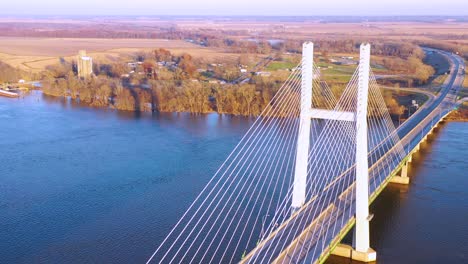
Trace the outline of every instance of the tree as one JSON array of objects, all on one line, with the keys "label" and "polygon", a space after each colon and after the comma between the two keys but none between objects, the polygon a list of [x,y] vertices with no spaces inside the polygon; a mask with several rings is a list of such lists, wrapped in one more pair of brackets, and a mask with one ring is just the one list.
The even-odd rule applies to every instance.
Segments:
[{"label": "tree", "polygon": [[245,112],[247,115],[251,115],[252,114],[251,110],[252,106],[253,103],[256,98],[256,90],[254,85],[250,85],[248,84],[246,85],[242,85],[239,90],[245,102],[245,106],[247,111]]},{"label": "tree", "polygon": [[112,94],[112,89],[107,82],[105,82],[100,85],[96,91],[95,99],[94,104],[96,106],[107,106],[109,103],[109,99],[111,98]]},{"label": "tree", "polygon": [[322,50],[322,55],[323,59],[327,62],[329,62],[328,53],[327,49],[326,51],[325,49],[323,52]]},{"label": "tree", "polygon": [[390,94],[386,94],[384,97],[384,99],[385,103],[389,110],[390,114],[395,115],[393,116],[398,116],[399,121],[401,117],[401,116],[404,112],[406,108],[398,103],[398,101]]},{"label": "tree", "polygon": [[142,89],[138,88],[139,89],[134,89],[135,93],[134,94],[136,101],[139,103],[138,108],[140,111],[144,111],[151,112],[153,109],[153,101],[151,93],[151,91],[146,89]]},{"label": "tree", "polygon": [[196,71],[196,67],[193,62],[192,58],[193,57],[188,54],[184,53],[179,59],[178,66],[188,77],[192,77],[193,75]]},{"label": "tree", "polygon": [[130,93],[129,89],[125,88],[120,85],[118,85],[115,90],[115,94],[116,94],[115,98],[115,102],[114,107],[115,105],[116,109],[130,111],[134,111],[136,108],[135,99],[131,92]]},{"label": "tree", "polygon": [[80,102],[91,104],[93,101],[95,97],[95,88],[94,90],[95,85],[95,81],[92,79],[91,79],[84,82],[82,86],[81,84],[78,89],[78,95]]},{"label": "tree", "polygon": [[142,65],[144,71],[149,78],[154,78],[154,74],[155,64],[153,61],[149,60],[145,60]]},{"label": "tree", "polygon": [[172,61],[172,56],[170,51],[162,48],[158,48],[160,49],[154,50],[154,56],[157,62],[158,61],[164,61],[169,62],[167,61]]}]

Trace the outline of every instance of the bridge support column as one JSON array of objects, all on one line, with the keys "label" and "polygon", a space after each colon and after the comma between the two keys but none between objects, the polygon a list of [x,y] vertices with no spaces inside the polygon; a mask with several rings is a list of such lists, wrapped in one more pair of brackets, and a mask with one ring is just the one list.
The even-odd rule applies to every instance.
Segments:
[{"label": "bridge support column", "polygon": [[301,97],[301,103],[300,124],[297,145],[297,152],[295,168],[292,203],[292,214],[304,205],[306,195],[309,151],[310,147],[310,133],[311,121],[310,114],[312,107],[312,94],[313,72],[313,53],[314,47],[312,42],[306,42],[303,44],[302,65],[302,74]]},{"label": "bridge support column", "polygon": [[368,154],[368,129],[367,118],[368,98],[370,67],[370,44],[365,43],[360,46],[359,78],[358,83],[357,105],[356,122],[356,206],[355,247],[355,253],[352,258],[359,261],[370,262],[376,260],[376,252],[370,248],[369,229],[369,222],[371,218],[369,214],[369,177]]},{"label": "bridge support column", "polygon": [[355,217],[356,221],[354,231],[354,247],[342,244],[338,244],[332,253],[334,255],[347,258],[361,262],[371,262],[376,261],[376,252],[370,247],[369,230],[369,222],[372,217],[369,213],[369,177],[368,154],[368,131],[367,118],[368,96],[370,68],[370,44],[365,43],[361,45],[360,50],[359,75],[357,102],[356,125],[356,180],[355,184],[356,202],[356,210]]},{"label": "bridge support column", "polygon": [[390,182],[393,183],[408,185],[409,184],[408,169],[408,162],[410,161],[407,161],[403,166],[401,170],[400,175],[396,175],[390,179]]}]

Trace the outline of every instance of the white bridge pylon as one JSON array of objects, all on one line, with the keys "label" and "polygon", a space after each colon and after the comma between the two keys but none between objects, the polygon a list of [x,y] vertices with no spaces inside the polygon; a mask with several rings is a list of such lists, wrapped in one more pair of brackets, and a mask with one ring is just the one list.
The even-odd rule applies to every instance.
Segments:
[{"label": "white bridge pylon", "polygon": [[340,121],[355,122],[356,134],[356,155],[355,159],[356,163],[355,169],[356,179],[356,206],[355,251],[368,255],[365,257],[371,261],[376,260],[376,253],[370,248],[369,233],[369,223],[370,219],[369,212],[369,176],[368,153],[368,132],[367,115],[369,90],[370,62],[370,43],[364,43],[360,45],[360,57],[358,73],[358,85],[356,113],[331,110],[312,108],[314,68],[313,62],[314,46],[312,42],[305,42],[303,45],[301,99],[300,112],[300,126],[298,131],[297,152],[294,176],[292,202],[291,204],[293,213],[300,209],[304,204],[306,200],[308,165],[310,145],[311,119],[319,119]]}]

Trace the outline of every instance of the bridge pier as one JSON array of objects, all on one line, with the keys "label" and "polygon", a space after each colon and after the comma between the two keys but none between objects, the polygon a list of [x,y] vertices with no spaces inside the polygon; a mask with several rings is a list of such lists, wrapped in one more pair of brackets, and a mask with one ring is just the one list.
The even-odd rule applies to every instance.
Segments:
[{"label": "bridge pier", "polygon": [[403,166],[399,175],[397,175],[393,176],[390,180],[390,183],[402,184],[407,185],[409,184],[408,169],[408,165],[409,161],[407,161]]},{"label": "bridge pier", "polygon": [[367,263],[376,261],[376,253],[373,249],[369,248],[367,252],[364,252],[356,251],[352,246],[344,244],[338,244],[332,253],[332,255],[354,260],[355,261]]}]

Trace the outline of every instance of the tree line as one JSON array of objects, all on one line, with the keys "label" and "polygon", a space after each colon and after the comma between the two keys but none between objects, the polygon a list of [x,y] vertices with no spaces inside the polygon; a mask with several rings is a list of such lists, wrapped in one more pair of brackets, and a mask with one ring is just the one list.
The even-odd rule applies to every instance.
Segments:
[{"label": "tree line", "polygon": [[206,113],[215,112],[224,114],[245,115],[259,115],[268,104],[281,85],[282,81],[263,81],[258,79],[256,84],[251,83],[241,84],[228,84],[210,83],[191,80],[173,81],[149,80],[148,83],[151,88],[125,87],[119,79],[100,76],[84,80],[78,78],[71,72],[64,78],[49,78],[43,81],[43,94],[59,97],[66,97],[91,106],[100,107],[109,107],[115,109],[131,111],[189,112],[194,113]]}]

